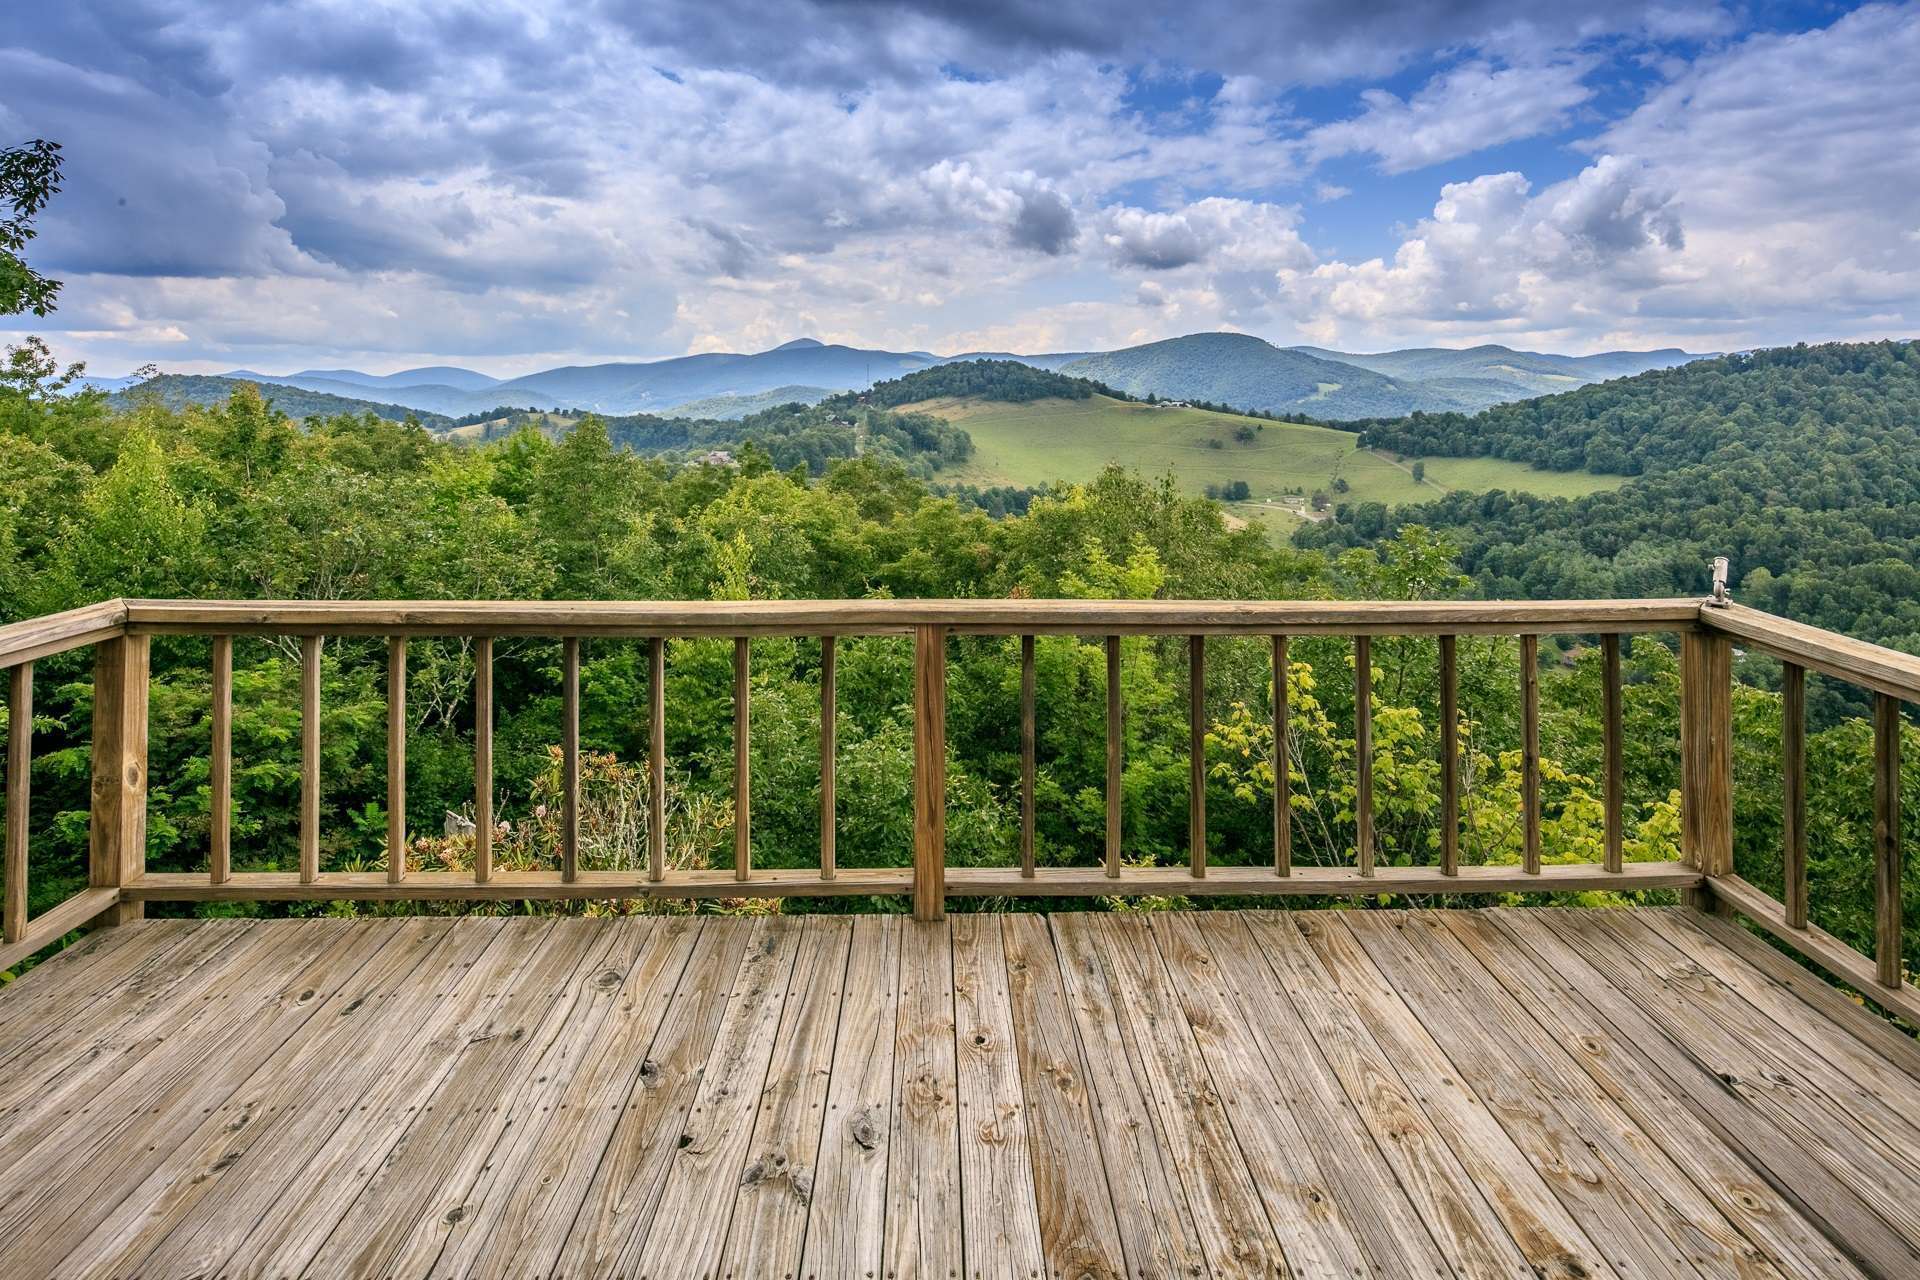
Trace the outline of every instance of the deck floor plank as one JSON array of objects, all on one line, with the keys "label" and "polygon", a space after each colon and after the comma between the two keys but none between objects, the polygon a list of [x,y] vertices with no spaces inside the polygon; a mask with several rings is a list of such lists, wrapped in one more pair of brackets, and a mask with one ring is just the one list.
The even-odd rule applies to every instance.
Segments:
[{"label": "deck floor plank", "polygon": [[1026,1100],[1017,1057],[1000,915],[982,912],[953,918],[953,983],[956,1017],[958,1122],[963,1244],[968,1276],[978,1280],[1000,1275],[1023,1276],[1043,1273],[1044,1267]]},{"label": "deck floor plank", "polygon": [[1549,1037],[1687,1173],[1706,1198],[1770,1258],[1792,1275],[1854,1276],[1859,1271],[1821,1232],[1760,1175],[1669,1084],[1643,1054],[1582,1000],[1564,977],[1550,971],[1495,922],[1483,914],[1439,911],[1422,914],[1445,929],[1479,964],[1483,973],[1509,993]]},{"label": "deck floor plank", "polygon": [[[353,1012],[355,1019],[371,1007],[374,1019],[362,1029],[343,1019],[332,1033],[304,1049],[285,1074],[282,1094],[268,1100],[268,1120],[252,1127],[250,1144],[222,1155],[215,1168],[195,1175],[204,1189],[196,1204],[174,1223],[165,1240],[139,1261],[139,1269],[157,1274],[261,1274],[264,1261],[283,1249],[288,1257],[272,1273],[295,1275],[312,1251],[341,1238],[340,1220],[366,1182],[360,1171],[370,1140],[383,1155],[408,1127],[407,1118],[388,1113],[388,1100],[438,1076],[436,1060],[458,1052],[462,1038],[461,1014],[486,1001],[488,990],[522,991],[527,960],[543,951],[558,951],[546,922],[488,922],[481,929],[455,929],[391,996],[377,996]],[[289,1202],[301,1205],[298,1215],[275,1211]],[[390,1027],[406,1027],[407,1035],[379,1034]],[[487,967],[497,954],[507,963]],[[223,1266],[238,1251],[240,1261]]]},{"label": "deck floor plank", "polygon": [[[377,1000],[403,990],[414,970],[453,934],[450,922],[420,922],[394,926],[378,923],[345,925],[336,941],[285,981],[267,986],[268,1002],[250,1011],[225,1010],[218,1023],[230,1034],[199,1036],[191,1022],[174,1041],[182,1061],[130,1076],[123,1087],[146,1098],[151,1110],[141,1113],[135,1141],[123,1129],[109,1148],[115,1158],[98,1160],[58,1189],[71,1202],[114,1206],[100,1212],[104,1229],[86,1230],[85,1214],[53,1226],[36,1246],[47,1250],[49,1265],[20,1274],[60,1274],[131,1274],[132,1265],[166,1240],[168,1233],[218,1181],[218,1176],[303,1098],[311,1046],[334,1044],[332,1034],[345,1023],[355,1030],[372,1023]],[[275,935],[262,931],[258,940],[270,948]]]},{"label": "deck floor plank", "polygon": [[1311,1041],[1325,1054],[1352,1107],[1363,1119],[1440,1248],[1461,1276],[1533,1277],[1533,1267],[1500,1220],[1473,1177],[1425,1111],[1389,1050],[1377,1041],[1356,1010],[1343,997],[1289,918],[1239,913],[1218,923],[1219,930],[1245,932],[1252,947],[1271,967],[1274,998],[1291,1001]]},{"label": "deck floor plank", "polygon": [[1649,935],[1603,918],[1615,912],[1557,913],[1551,923],[1554,936],[1595,964],[1624,992],[1633,992],[1673,1042],[1685,1044],[1718,1080],[1748,1099],[1801,1141],[1876,1212],[1904,1235],[1920,1234],[1920,1177],[1911,1163],[1903,1124],[1861,1113],[1885,1109],[1842,1072],[1807,1051],[1694,966],[1661,947]]},{"label": "deck floor plank", "polygon": [[[615,1270],[622,1275],[708,1277],[716,1273],[732,1210],[751,1146],[755,1120],[772,1064],[777,1036],[795,971],[805,956],[808,982],[819,979],[827,942],[822,918],[788,920],[773,916],[765,922],[760,943],[751,951],[730,999],[692,1107],[683,1125],[651,1225],[630,1230]],[[697,1221],[702,1230],[687,1229]]]},{"label": "deck floor plank", "polygon": [[1117,994],[1095,938],[1082,917],[1054,916],[1051,923],[1057,958],[1081,1050],[1099,1147],[1105,1165],[1128,1273],[1134,1276],[1196,1276],[1209,1274],[1184,1189],[1168,1162],[1151,1102],[1130,1057]]},{"label": "deck floor plank", "polygon": [[1453,1276],[1906,1277],[1920,1272],[1920,1046],[1731,924],[1685,909],[967,914],[929,925],[886,916],[428,917],[132,923],[98,931],[0,995],[0,1276],[370,1276],[1022,1280],[1269,1276]]},{"label": "deck floor plank", "polygon": [[903,923],[895,1046],[892,1121],[884,1221],[882,1274],[898,1280],[946,1280],[961,1275],[964,1263],[959,1148],[952,943],[949,921]]},{"label": "deck floor plank", "polygon": [[266,1215],[230,1251],[222,1273],[297,1275],[341,1232],[341,1223],[377,1185],[394,1178],[416,1143],[415,1124],[435,1106],[445,1079],[472,1038],[487,1034],[488,1024],[505,1006],[493,993],[533,987],[528,968],[536,952],[553,941],[552,930],[527,921],[495,921],[474,932],[479,945],[441,957],[427,1001],[388,1009],[387,1016],[406,1025],[405,1051],[377,1063],[348,1098],[349,1111],[305,1164],[298,1181],[307,1202],[299,1215]]},{"label": "deck floor plank", "polygon": [[1002,919],[1002,937],[1020,1089],[1026,1105],[1036,1208],[1046,1275],[1082,1277],[1086,1280],[1119,1280],[1126,1275],[1125,1257],[1088,1092],[1088,1074],[1074,1029],[1046,917],[1018,912]]},{"label": "deck floor plank", "polygon": [[[1119,1007],[1130,1054],[1157,1118],[1160,1139],[1186,1195],[1201,1247],[1213,1274],[1223,1280],[1290,1275],[1295,1271],[1269,1220],[1255,1179],[1226,1114],[1226,1107],[1177,1000],[1145,918],[1132,914],[1084,917],[1083,922],[1106,962]],[[1304,1258],[1297,1264],[1300,1275],[1316,1274]]]},{"label": "deck floor plank", "polygon": [[718,1267],[722,1276],[792,1276],[801,1265],[842,1007],[852,929],[845,917],[809,917],[788,986],[772,1057],[758,1101],[744,1167],[738,1170],[730,1222]]},{"label": "deck floor plank", "polygon": [[1538,1273],[1552,1277],[1577,1278],[1615,1274],[1613,1263],[1561,1202],[1534,1163],[1507,1132],[1504,1125],[1461,1079],[1461,1074],[1387,976],[1378,969],[1334,913],[1302,913],[1291,923],[1321,960],[1336,989],[1344,995],[1382,1047],[1399,1064],[1408,1087],[1478,1185],[1483,1188],[1494,1211]]},{"label": "deck floor plank", "polygon": [[878,1275],[883,1256],[887,1179],[892,1131],[893,1077],[903,924],[898,916],[862,916],[853,920],[850,955],[807,1224],[801,1275],[808,1280],[828,1280],[832,1277]]},{"label": "deck floor plank", "polygon": [[[547,1272],[558,1277],[613,1275],[630,1233],[643,1232],[650,1222],[723,1019],[736,991],[766,969],[768,937],[763,920],[748,926],[715,919],[705,923],[681,986],[672,994],[667,1013],[645,1058],[637,1064],[627,1096],[616,1100],[619,1118],[600,1150],[592,1175]],[[536,1274],[533,1264],[547,1261],[543,1255],[528,1258],[517,1274]],[[556,1224],[567,1215],[557,1211],[553,1219]]]},{"label": "deck floor plank", "polygon": [[561,1247],[609,1137],[624,1108],[674,994],[684,979],[702,930],[699,917],[671,916],[630,922],[644,941],[597,1032],[582,1039],[581,1057],[571,1077],[549,1081],[558,1095],[542,1114],[519,1126],[515,1141],[518,1151],[500,1161],[515,1172],[510,1179],[495,1178],[488,1212],[466,1215],[453,1227],[433,1273],[477,1278],[547,1274]]},{"label": "deck floor plank", "polygon": [[1211,984],[1219,1001],[1214,1016],[1243,1033],[1266,1075],[1269,1106],[1289,1114],[1327,1181],[1327,1193],[1347,1220],[1366,1253],[1366,1274],[1407,1278],[1451,1276],[1454,1271],[1361,1114],[1344,1093],[1334,1063],[1277,985],[1274,973],[1233,913],[1166,913],[1154,923],[1178,940],[1177,946],[1205,952],[1210,965],[1188,964],[1199,985]]},{"label": "deck floor plank", "polygon": [[1920,1236],[1902,1234],[1898,1226],[1869,1207],[1873,1198],[1884,1198],[1844,1164],[1837,1168],[1823,1140],[1792,1110],[1770,1105],[1766,1090],[1752,1084],[1753,1073],[1766,1070],[1749,1049],[1729,1057],[1670,1034],[1670,1026],[1659,1019],[1652,985],[1641,980],[1631,957],[1576,946],[1556,932],[1555,922],[1531,912],[1495,912],[1491,918],[1517,941],[1528,962],[1563,978],[1565,988],[1608,1024],[1619,1041],[1663,1077],[1668,1089],[1765,1180],[1866,1271],[1889,1276],[1915,1274],[1920,1265]]},{"label": "deck floor plank", "polygon": [[1334,922],[1354,934],[1512,1137],[1528,1153],[1563,1203],[1596,1242],[1604,1241],[1624,1271],[1637,1274],[1697,1274],[1718,1277],[1780,1277],[1780,1273],[1713,1206],[1647,1135],[1550,1041],[1540,1035],[1538,1025],[1486,976],[1471,954],[1448,944],[1443,925],[1402,912],[1369,912],[1362,918]]},{"label": "deck floor plank", "polygon": [[[621,943],[592,920],[563,920],[548,938],[548,955],[536,954],[498,1001],[480,1030],[464,1036],[454,1061],[436,1085],[430,1105],[415,1112],[395,1155],[387,1160],[307,1270],[311,1275],[427,1275],[455,1225],[498,1206],[473,1194],[496,1155],[503,1135],[547,1094],[544,1073],[566,1069],[578,1047],[567,1042],[590,1037],[611,1003],[638,936]],[[348,1240],[359,1246],[348,1254],[337,1247]]]}]

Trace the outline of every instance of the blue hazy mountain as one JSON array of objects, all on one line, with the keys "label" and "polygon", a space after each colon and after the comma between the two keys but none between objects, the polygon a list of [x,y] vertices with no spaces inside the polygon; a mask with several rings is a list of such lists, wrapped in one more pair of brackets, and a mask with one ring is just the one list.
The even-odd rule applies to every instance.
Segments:
[{"label": "blue hazy mountain", "polygon": [[[285,375],[236,370],[223,376],[456,417],[497,407],[590,410],[608,414],[669,413],[695,402],[749,403],[785,387],[830,392],[856,390],[954,359],[1009,359],[1101,381],[1136,395],[1195,400],[1336,420],[1401,415],[1418,410],[1474,410],[1696,359],[1679,349],[1573,356],[1517,351],[1495,344],[1466,349],[1424,348],[1361,355],[1310,347],[1281,348],[1249,334],[1201,333],[1113,351],[1028,354],[978,351],[952,355],[859,348],[803,337],[755,353],[708,353],[650,361],[621,361],[559,367],[504,380],[456,366],[428,366],[387,374],[367,374],[353,369],[311,369]],[[100,379],[110,391],[118,380]]]}]

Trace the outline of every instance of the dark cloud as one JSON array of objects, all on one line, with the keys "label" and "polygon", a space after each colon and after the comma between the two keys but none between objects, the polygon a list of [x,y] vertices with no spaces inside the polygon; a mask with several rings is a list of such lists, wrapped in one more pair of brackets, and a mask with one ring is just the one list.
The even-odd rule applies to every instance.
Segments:
[{"label": "dark cloud", "polygon": [[1073,210],[1064,197],[1052,190],[1040,189],[1023,195],[1010,234],[1011,242],[1018,247],[1032,249],[1051,256],[1063,254],[1072,247],[1079,235]]},{"label": "dark cloud", "polygon": [[643,43],[679,53],[697,65],[734,67],[783,82],[864,82],[878,76],[920,74],[936,64],[994,75],[1037,58],[1069,53],[1122,62],[1261,76],[1279,83],[1328,83],[1390,72],[1437,49],[1498,44],[1516,49],[1556,46],[1624,32],[1703,34],[1726,26],[1725,13],[1714,3],[1681,10],[1662,0],[1564,0],[1547,6],[1535,0],[1301,0],[1053,0],[1043,4],[1020,0],[714,0],[690,6],[650,0],[608,0],[603,9]]}]

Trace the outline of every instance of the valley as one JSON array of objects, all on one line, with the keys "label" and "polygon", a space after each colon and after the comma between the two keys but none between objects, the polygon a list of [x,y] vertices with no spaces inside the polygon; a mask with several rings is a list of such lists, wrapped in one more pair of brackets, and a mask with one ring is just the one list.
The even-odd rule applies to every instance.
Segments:
[{"label": "valley", "polygon": [[[933,399],[901,406],[902,411],[933,414],[964,428],[974,441],[972,458],[941,473],[944,481],[987,486],[1087,481],[1112,462],[1152,477],[1172,471],[1182,492],[1199,495],[1245,481],[1249,496],[1227,504],[1237,518],[1260,518],[1281,535],[1343,503],[1377,502],[1394,505],[1441,497],[1452,491],[1484,492],[1497,489],[1549,497],[1575,497],[1620,486],[1625,477],[1545,470],[1497,458],[1425,458],[1422,481],[1414,480],[1412,464],[1389,453],[1362,448],[1355,434],[1335,428],[1254,418],[1184,406],[1156,405],[1095,395],[1083,400],[1050,398],[1015,404],[976,397]],[[1325,497],[1325,512],[1312,511],[1315,492]]]}]

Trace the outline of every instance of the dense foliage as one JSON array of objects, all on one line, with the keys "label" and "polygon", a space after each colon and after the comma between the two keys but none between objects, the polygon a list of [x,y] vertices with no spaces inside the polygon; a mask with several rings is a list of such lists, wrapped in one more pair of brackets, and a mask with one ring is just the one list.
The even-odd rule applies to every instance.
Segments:
[{"label": "dense foliage", "polygon": [[844,408],[863,403],[883,407],[893,407],[944,398],[974,398],[1019,404],[1046,398],[1085,399],[1096,394],[1129,398],[1097,381],[1055,373],[1012,360],[982,359],[951,361],[873,385],[867,392],[850,392],[833,398],[831,403]]},{"label": "dense foliage", "polygon": [[[155,401],[170,408],[224,403],[242,384],[258,386],[260,394],[275,408],[295,419],[365,413],[395,421],[416,420],[432,429],[456,425],[452,419],[400,405],[368,399],[358,399],[281,384],[265,383],[253,384],[229,377],[194,375],[160,374],[124,391],[114,393],[111,400],[117,408],[130,409],[143,402]],[[478,415],[478,421],[495,415]]]},{"label": "dense foliage", "polygon": [[[1089,484],[1000,496],[1025,512],[996,520],[876,452],[828,461],[819,479],[744,445],[733,466],[675,464],[624,449],[591,417],[555,439],[532,428],[481,446],[443,442],[415,425],[359,415],[295,424],[245,387],[220,407],[112,409],[99,395],[62,396],[18,369],[0,397],[0,617],[31,616],[116,595],[303,598],[1304,597],[1428,598],[1465,590],[1451,543],[1420,528],[1332,557],[1272,543],[1260,527],[1231,528],[1217,505],[1113,468]],[[843,865],[904,865],[911,852],[911,649],[904,637],[843,639],[839,651],[839,850]],[[955,864],[1011,864],[1017,847],[1019,644],[1013,637],[956,639],[949,653],[949,850]],[[753,830],[757,865],[809,866],[818,840],[818,642],[775,638],[753,644]],[[1039,861],[1046,866],[1097,862],[1104,832],[1104,659],[1097,641],[1048,636],[1039,642]],[[288,641],[242,638],[235,649],[236,865],[281,870],[297,862],[299,651]],[[674,642],[667,657],[668,843],[675,866],[726,865],[732,828],[731,645],[723,640]],[[467,643],[420,640],[410,653],[409,861],[418,868],[467,866],[472,787],[473,662]],[[385,649],[377,637],[329,640],[323,669],[324,865],[375,869],[384,863]],[[1130,861],[1180,863],[1186,858],[1186,643],[1172,636],[1123,642],[1125,852]],[[1431,640],[1384,638],[1375,645],[1374,778],[1381,857],[1391,863],[1432,862],[1438,849],[1437,657]],[[1293,830],[1301,862],[1337,865],[1354,857],[1353,648],[1341,637],[1301,637],[1292,648]],[[502,639],[496,661],[498,855],[507,866],[554,865],[560,653],[556,640]],[[1255,864],[1271,857],[1270,669],[1264,640],[1215,640],[1209,647],[1208,809],[1216,861]],[[585,650],[586,865],[632,868],[645,857],[646,654],[640,643],[595,640]],[[204,867],[208,828],[209,644],[202,638],[157,638],[153,651],[150,865],[173,870]],[[1469,863],[1515,863],[1521,842],[1517,646],[1509,639],[1463,637],[1459,651],[1466,748],[1461,840]],[[48,659],[38,667],[31,893],[36,911],[67,896],[83,879],[90,671],[81,652]],[[1601,834],[1597,656],[1571,643],[1543,666],[1544,836],[1549,861],[1597,861]],[[1851,720],[1817,735],[1814,829],[1821,921],[1859,943],[1870,933],[1870,751]],[[1651,636],[1630,646],[1627,702],[1629,857],[1675,857],[1677,667],[1670,648]],[[1778,854],[1778,789],[1766,786],[1779,704],[1771,693],[1741,689],[1740,866],[1763,883]]]},{"label": "dense foliage", "polygon": [[1701,592],[1712,555],[1731,557],[1736,596],[1747,604],[1920,653],[1920,342],[1790,347],[1703,361],[1464,417],[1440,414],[1366,424],[1365,441],[1412,456],[1492,454],[1544,466],[1626,472],[1637,477],[1620,489],[1571,500],[1465,493],[1389,512],[1373,503],[1343,508],[1337,520],[1302,532],[1303,545],[1335,546],[1363,544],[1410,522],[1447,529],[1459,542],[1463,566],[1487,596],[1573,597],[1655,596]]}]

